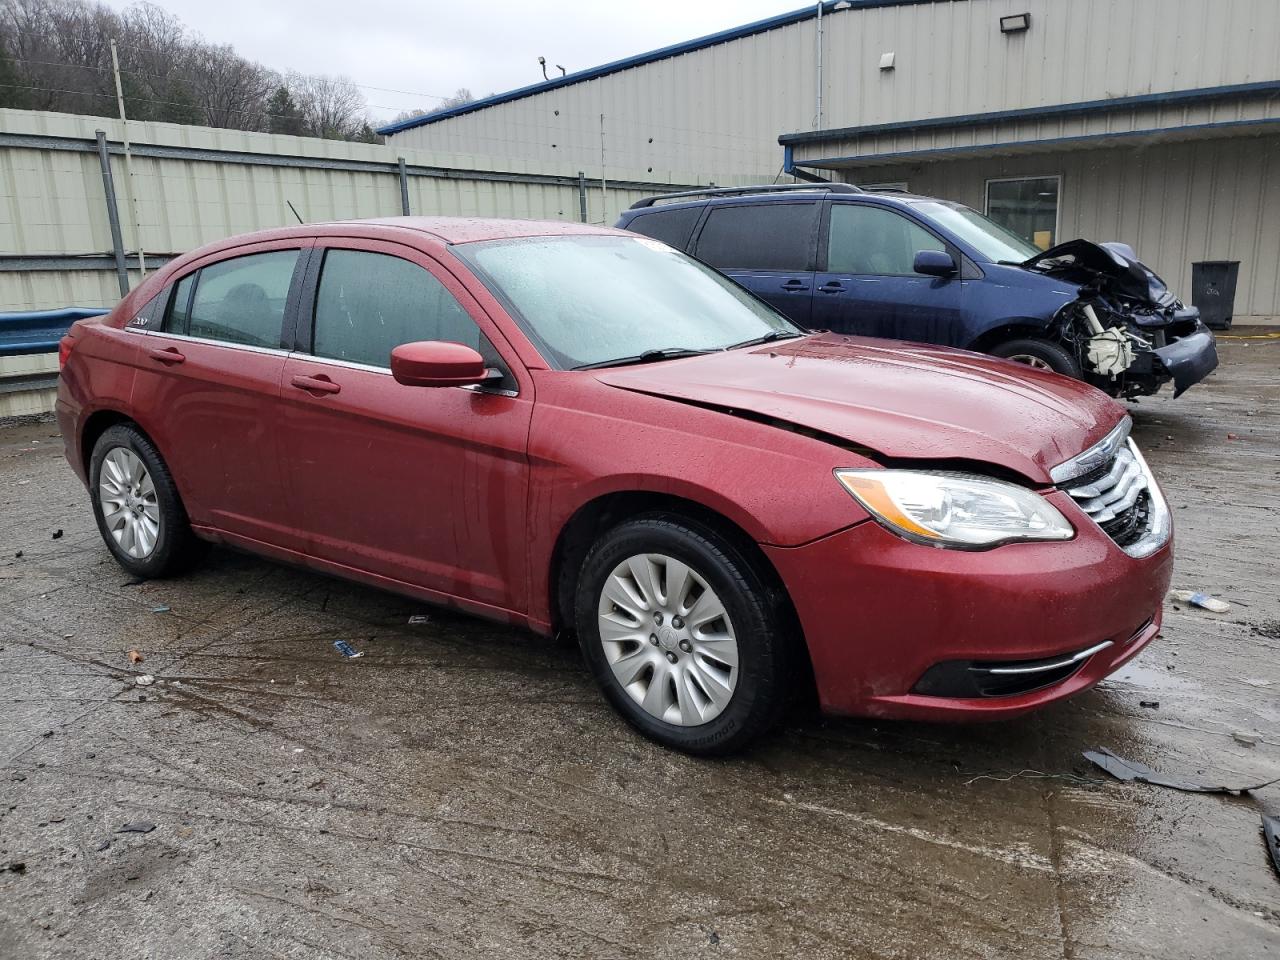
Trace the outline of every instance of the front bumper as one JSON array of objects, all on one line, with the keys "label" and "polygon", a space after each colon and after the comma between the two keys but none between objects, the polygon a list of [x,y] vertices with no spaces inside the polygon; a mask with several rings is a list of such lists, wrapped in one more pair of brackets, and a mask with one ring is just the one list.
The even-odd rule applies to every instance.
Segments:
[{"label": "front bumper", "polygon": [[1193,332],[1153,351],[1173,380],[1175,389],[1174,398],[1178,397],[1191,386],[1201,381],[1218,366],[1219,360],[1216,351],[1216,340],[1211,330],[1200,321]]},{"label": "front bumper", "polygon": [[[797,548],[764,547],[787,587],[805,632],[822,708],[829,713],[920,720],[974,720],[1012,717],[1087,689],[1136,655],[1160,630],[1160,613],[1172,573],[1172,540],[1147,558],[1131,558],[1083,516],[1075,539],[1066,542],[1013,544],[982,552],[944,550],[908,543],[870,521]],[[1112,641],[1063,680],[1029,692],[1005,696],[963,697],[931,696],[914,691],[930,667],[946,661],[1031,661],[1069,655],[1105,642]]]}]

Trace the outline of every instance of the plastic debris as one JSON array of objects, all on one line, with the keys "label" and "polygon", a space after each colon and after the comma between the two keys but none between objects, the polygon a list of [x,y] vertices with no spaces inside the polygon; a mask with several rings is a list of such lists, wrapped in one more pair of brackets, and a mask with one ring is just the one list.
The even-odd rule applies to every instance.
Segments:
[{"label": "plastic debris", "polygon": [[1232,733],[1233,739],[1242,744],[1248,746],[1254,746],[1258,744],[1261,738],[1255,734],[1237,730]]},{"label": "plastic debris", "polygon": [[145,660],[143,656],[137,649],[130,649],[127,654],[128,659],[131,664],[136,664],[141,663]]},{"label": "plastic debris", "polygon": [[1262,815],[1262,828],[1266,844],[1274,867],[1280,874],[1280,818]]},{"label": "plastic debris", "polygon": [[164,605],[160,605],[152,608],[151,612],[156,614],[165,613],[171,612],[171,607]]},{"label": "plastic debris", "polygon": [[334,648],[345,657],[350,658],[358,658],[364,656],[364,652],[359,652],[346,641],[339,640],[334,642]]},{"label": "plastic debris", "polygon": [[125,823],[122,827],[115,831],[117,834],[130,833],[137,833],[146,834],[156,830],[156,824],[146,821],[133,822]]},{"label": "plastic debris", "polygon": [[1224,613],[1230,611],[1230,604],[1201,592],[1186,590],[1176,590],[1171,592],[1171,597],[1175,600],[1217,613]]},{"label": "plastic debris", "polygon": [[1250,792],[1280,782],[1279,778],[1256,784],[1239,786],[1228,786],[1217,784],[1207,784],[1162,774],[1152,768],[1140,763],[1122,758],[1102,747],[1097,751],[1085,751],[1083,756],[1092,763],[1118,779],[1127,782],[1140,782],[1187,792],[1208,793],[1223,793],[1237,795]]},{"label": "plastic debris", "polygon": [[414,615],[409,617],[408,622],[409,625],[420,625],[430,623],[430,617],[426,615]]},{"label": "plastic debris", "polygon": [[155,683],[155,678],[151,675],[140,675],[135,678],[135,684],[138,686],[149,686]]}]

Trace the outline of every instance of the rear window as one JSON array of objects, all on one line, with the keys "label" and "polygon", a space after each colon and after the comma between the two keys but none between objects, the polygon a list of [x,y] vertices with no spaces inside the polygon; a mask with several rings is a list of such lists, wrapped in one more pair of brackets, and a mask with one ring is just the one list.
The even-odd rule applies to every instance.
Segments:
[{"label": "rear window", "polygon": [[799,203],[772,203],[753,205],[727,205],[713,208],[698,238],[697,257],[707,263],[721,269],[735,268],[763,270],[801,271],[810,270],[811,251],[818,206],[815,202]]},{"label": "rear window", "polygon": [[627,224],[627,229],[666,243],[682,251],[686,248],[691,233],[703,209],[700,205],[677,209],[663,210],[642,214],[636,217]]}]

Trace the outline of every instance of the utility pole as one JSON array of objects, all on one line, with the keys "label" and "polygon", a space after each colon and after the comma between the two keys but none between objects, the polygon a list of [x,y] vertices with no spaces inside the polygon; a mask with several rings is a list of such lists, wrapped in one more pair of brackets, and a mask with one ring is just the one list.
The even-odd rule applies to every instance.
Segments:
[{"label": "utility pole", "polygon": [[607,186],[605,162],[605,114],[601,112],[600,117],[601,170],[602,224],[606,223],[608,218],[607,207]]},{"label": "utility pole", "polygon": [[116,39],[112,38],[110,42],[111,57],[120,118],[122,124],[124,153],[126,172],[126,193],[132,213],[132,223],[141,277],[146,277],[145,255],[141,238],[141,225],[136,193],[130,142],[118,60]]}]

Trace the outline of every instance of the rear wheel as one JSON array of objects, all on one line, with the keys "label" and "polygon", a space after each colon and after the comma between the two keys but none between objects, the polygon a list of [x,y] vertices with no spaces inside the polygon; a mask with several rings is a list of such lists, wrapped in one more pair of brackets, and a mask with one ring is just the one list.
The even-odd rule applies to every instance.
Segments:
[{"label": "rear wheel", "polygon": [[104,541],[119,564],[135,576],[153,578],[183,572],[204,555],[207,545],[194,536],[168,468],[148,438],[132,424],[118,424],[107,429],[95,443],[90,462],[90,495],[98,527]]},{"label": "rear wheel", "polygon": [[606,697],[634,728],[662,744],[695,754],[721,754],[741,749],[775,724],[792,690],[793,651],[776,593],[748,558],[714,530],[689,521],[653,515],[624,523],[605,534],[590,551],[581,570],[576,599],[577,632],[586,660]]},{"label": "rear wheel", "polygon": [[1037,369],[1047,370],[1078,379],[1082,377],[1081,368],[1076,358],[1060,344],[1052,341],[1036,338],[1020,338],[996,345],[989,351],[992,355],[1020,362]]}]

